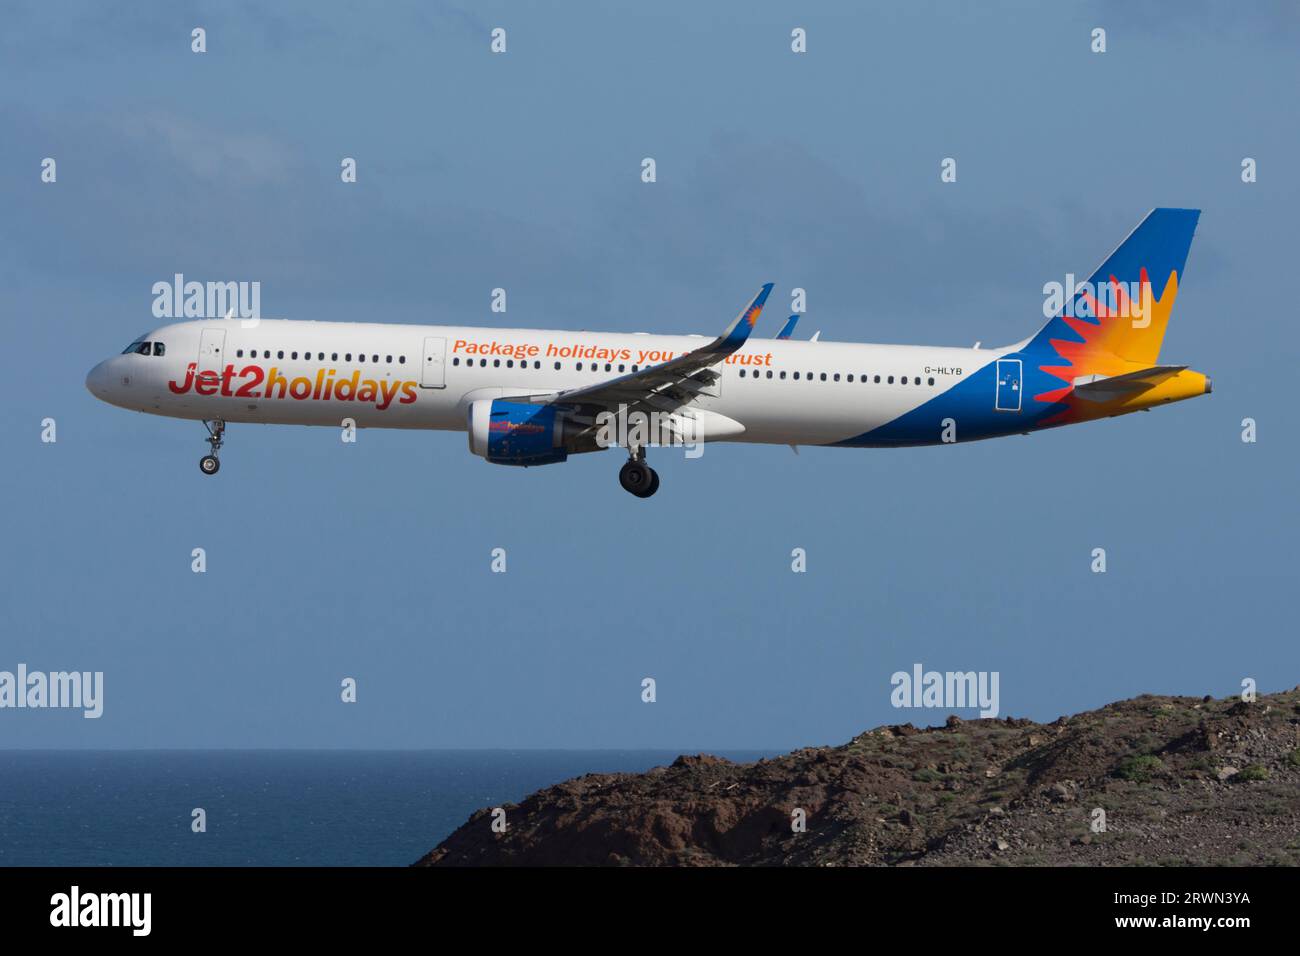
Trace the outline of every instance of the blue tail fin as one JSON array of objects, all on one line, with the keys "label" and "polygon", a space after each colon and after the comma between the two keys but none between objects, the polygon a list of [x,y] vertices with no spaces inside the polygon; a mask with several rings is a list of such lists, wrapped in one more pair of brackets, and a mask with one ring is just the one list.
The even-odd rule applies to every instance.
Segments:
[{"label": "blue tail fin", "polygon": [[1054,317],[1026,344],[1029,351],[1065,344],[1075,352],[1106,352],[1127,362],[1155,365],[1200,213],[1199,209],[1158,208],[1151,211],[1082,286],[1068,283],[1061,290],[1061,304]]}]

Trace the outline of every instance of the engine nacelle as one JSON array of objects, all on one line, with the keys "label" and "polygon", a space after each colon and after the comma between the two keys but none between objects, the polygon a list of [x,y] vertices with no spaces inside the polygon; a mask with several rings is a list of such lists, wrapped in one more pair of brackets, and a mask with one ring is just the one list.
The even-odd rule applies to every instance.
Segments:
[{"label": "engine nacelle", "polygon": [[565,421],[554,406],[515,402],[502,399],[472,401],[468,407],[468,439],[470,451],[495,464],[529,466],[563,462],[569,455],[564,443]]}]

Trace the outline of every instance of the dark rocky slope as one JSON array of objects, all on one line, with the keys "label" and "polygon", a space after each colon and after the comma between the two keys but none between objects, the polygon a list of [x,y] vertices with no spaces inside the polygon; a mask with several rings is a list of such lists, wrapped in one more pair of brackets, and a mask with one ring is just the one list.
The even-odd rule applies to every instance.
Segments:
[{"label": "dark rocky slope", "polygon": [[[747,765],[708,756],[680,757],[669,767],[638,774],[587,775],[538,792],[516,805],[506,805],[507,833],[492,833],[490,810],[482,809],[415,865],[963,865],[1300,864],[1300,693],[1298,689],[1254,701],[1145,696],[1046,724],[1020,719],[965,721],[952,717],[944,727],[919,730],[908,724],[871,730],[838,747],[810,748]],[[796,807],[806,812],[806,832],[792,833],[791,814]],[[1092,832],[1094,807],[1106,811],[1106,832]]]}]

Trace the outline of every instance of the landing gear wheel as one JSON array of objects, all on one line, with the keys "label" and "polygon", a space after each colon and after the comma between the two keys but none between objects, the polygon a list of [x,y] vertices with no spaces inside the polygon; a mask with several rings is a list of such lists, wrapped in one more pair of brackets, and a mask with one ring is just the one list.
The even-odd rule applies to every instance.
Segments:
[{"label": "landing gear wheel", "polygon": [[624,490],[639,497],[648,497],[657,487],[657,475],[644,461],[631,459],[622,466],[619,475],[619,481]]},{"label": "landing gear wheel", "polygon": [[647,498],[655,494],[659,487],[660,481],[658,474],[642,460],[633,459],[624,464],[619,474],[620,483],[625,490],[634,495],[641,498]]},{"label": "landing gear wheel", "polygon": [[220,466],[218,457],[218,453],[223,444],[225,425],[223,420],[215,420],[209,421],[205,420],[203,423],[208,432],[208,437],[206,441],[210,444],[211,453],[200,459],[200,470],[206,475],[212,475],[218,472]]}]

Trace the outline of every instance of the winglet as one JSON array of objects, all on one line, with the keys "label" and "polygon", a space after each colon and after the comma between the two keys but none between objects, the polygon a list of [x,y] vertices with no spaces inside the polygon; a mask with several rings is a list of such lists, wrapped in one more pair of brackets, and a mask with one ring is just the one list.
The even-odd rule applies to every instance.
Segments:
[{"label": "winglet", "polygon": [[747,340],[755,325],[769,295],[774,287],[774,283],[765,283],[750,305],[744,309],[723,333],[718,342],[718,346],[734,352]]},{"label": "winglet", "polygon": [[790,339],[794,331],[799,318],[799,314],[794,314],[789,317],[784,326],[776,337],[777,340],[786,340]]}]

